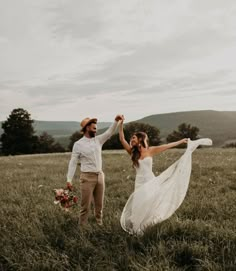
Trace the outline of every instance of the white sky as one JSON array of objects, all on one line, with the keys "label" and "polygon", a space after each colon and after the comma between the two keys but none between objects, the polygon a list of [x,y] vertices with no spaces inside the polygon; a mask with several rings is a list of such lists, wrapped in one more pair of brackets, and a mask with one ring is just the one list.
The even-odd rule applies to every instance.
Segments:
[{"label": "white sky", "polygon": [[236,110],[236,4],[236,0],[180,0],[176,1],[166,0],[128,0],[36,0],[0,0],[0,120],[5,120],[13,109],[21,107],[29,111],[33,119],[42,120],[71,120],[79,121],[85,117],[98,117],[100,121],[112,121],[116,113],[123,113],[128,121],[135,120],[153,114],[172,112],[210,109],[219,110]]}]

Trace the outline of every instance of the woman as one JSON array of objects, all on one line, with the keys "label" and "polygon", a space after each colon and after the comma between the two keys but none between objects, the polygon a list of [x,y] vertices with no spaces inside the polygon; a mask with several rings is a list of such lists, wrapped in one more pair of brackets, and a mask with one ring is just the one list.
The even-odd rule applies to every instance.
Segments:
[{"label": "woman", "polygon": [[[122,120],[119,130],[119,137],[124,149],[130,154],[135,170],[136,168],[135,188],[134,192],[131,194],[123,210],[120,221],[123,229],[130,233],[142,234],[146,227],[160,222],[170,217],[180,205],[185,197],[191,173],[191,154],[200,144],[207,145],[211,145],[212,141],[209,139],[200,139],[195,141],[185,138],[175,142],[158,146],[149,147],[147,134],[143,132],[136,133],[131,137],[130,144],[125,140],[123,129],[123,122]],[[189,143],[186,152],[173,164],[163,172],[159,176],[155,177],[152,171],[152,158],[153,156],[166,150],[184,143]]]}]

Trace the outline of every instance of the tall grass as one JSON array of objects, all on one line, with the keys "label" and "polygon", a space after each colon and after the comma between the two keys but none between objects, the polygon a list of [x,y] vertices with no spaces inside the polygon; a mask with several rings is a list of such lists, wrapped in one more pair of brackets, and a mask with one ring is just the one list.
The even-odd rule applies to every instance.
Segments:
[{"label": "tall grass", "polygon": [[[0,214],[0,270],[133,270],[213,270],[236,270],[236,154],[234,149],[198,149],[193,154],[193,165],[190,186],[186,197],[182,205],[171,218],[158,225],[148,228],[143,236],[132,236],[122,230],[119,223],[121,213],[126,201],[134,186],[134,171],[128,156],[123,152],[103,152],[103,165],[106,176],[106,184],[104,218],[104,226],[100,227],[96,224],[91,211],[88,225],[83,228],[78,227],[79,206],[75,207],[70,213],[63,212],[58,206],[53,204],[54,198],[53,189],[65,186],[66,173],[70,154],[59,154],[5,157],[0,157],[0,182],[1,194],[0,201],[1,205]],[[157,175],[170,165],[182,154],[183,150],[170,150],[154,158],[153,172]],[[79,187],[78,170],[74,180],[75,187]]]}]

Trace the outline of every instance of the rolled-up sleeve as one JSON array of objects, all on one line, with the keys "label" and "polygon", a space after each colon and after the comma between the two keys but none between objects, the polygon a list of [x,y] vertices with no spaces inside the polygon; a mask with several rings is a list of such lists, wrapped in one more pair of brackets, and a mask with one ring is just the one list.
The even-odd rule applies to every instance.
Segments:
[{"label": "rolled-up sleeve", "polygon": [[99,135],[96,137],[100,144],[103,145],[115,132],[118,125],[118,123],[116,120],[103,134]]},{"label": "rolled-up sleeve", "polygon": [[73,148],[70,161],[69,163],[67,177],[67,182],[71,182],[71,184],[76,170],[79,159],[79,146],[75,143],[73,147]]}]

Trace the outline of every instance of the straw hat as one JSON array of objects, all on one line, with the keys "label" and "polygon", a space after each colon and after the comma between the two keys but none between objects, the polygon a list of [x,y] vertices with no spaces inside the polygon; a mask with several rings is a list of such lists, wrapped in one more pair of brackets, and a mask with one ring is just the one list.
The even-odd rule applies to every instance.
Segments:
[{"label": "straw hat", "polygon": [[97,118],[92,118],[86,117],[88,118],[83,119],[80,124],[80,125],[82,128],[81,127],[81,132],[84,132],[86,127],[87,126],[92,123],[97,123]]}]

